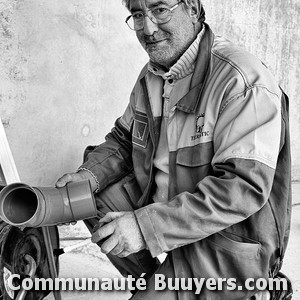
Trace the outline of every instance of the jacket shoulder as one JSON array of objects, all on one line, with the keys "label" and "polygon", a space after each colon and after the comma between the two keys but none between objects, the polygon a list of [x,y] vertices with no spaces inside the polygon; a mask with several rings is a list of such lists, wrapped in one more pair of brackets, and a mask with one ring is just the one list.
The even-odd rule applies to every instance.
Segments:
[{"label": "jacket shoulder", "polygon": [[216,36],[212,47],[211,51],[213,58],[214,63],[222,65],[223,68],[227,68],[230,72],[231,75],[238,76],[242,78],[243,82],[247,88],[258,87],[262,87],[266,88],[271,92],[280,95],[280,90],[277,81],[269,70],[262,62],[262,61],[252,54],[228,40],[220,36]]}]

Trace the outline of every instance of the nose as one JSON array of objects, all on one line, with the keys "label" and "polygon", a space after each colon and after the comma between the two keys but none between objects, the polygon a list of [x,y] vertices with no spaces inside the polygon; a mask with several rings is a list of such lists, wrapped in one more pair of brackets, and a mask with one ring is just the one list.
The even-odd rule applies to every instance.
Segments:
[{"label": "nose", "polygon": [[151,36],[152,35],[156,32],[158,31],[158,25],[153,22],[152,21],[148,15],[146,15],[144,19],[144,34],[147,35]]}]

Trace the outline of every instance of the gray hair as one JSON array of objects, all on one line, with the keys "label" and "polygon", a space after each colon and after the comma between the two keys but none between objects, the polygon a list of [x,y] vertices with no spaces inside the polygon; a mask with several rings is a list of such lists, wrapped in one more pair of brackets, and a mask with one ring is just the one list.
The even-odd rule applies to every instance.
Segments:
[{"label": "gray hair", "polygon": [[[206,18],[205,13],[204,7],[203,6],[201,2],[201,0],[197,0],[197,2],[200,8],[199,21],[200,23],[204,22]],[[184,2],[186,6],[190,7],[192,5],[191,1],[193,0],[182,0],[182,2]],[[123,3],[128,10],[129,8],[130,0],[122,0]]]}]

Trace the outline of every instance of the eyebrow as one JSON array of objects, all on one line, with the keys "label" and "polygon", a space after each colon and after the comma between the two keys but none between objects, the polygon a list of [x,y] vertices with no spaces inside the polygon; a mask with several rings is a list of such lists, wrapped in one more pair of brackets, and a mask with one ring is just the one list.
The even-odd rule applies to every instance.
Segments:
[{"label": "eyebrow", "polygon": [[156,2],[150,5],[149,8],[156,7],[160,5],[169,5],[171,4],[167,3],[167,1],[160,1]]},{"label": "eyebrow", "polygon": [[[170,4],[165,1],[161,0],[149,5],[149,9],[162,5],[166,5],[169,6]],[[131,8],[130,11],[132,13],[139,11],[143,11],[142,10],[141,8]]]},{"label": "eyebrow", "polygon": [[140,8],[134,8],[130,9],[130,12],[133,13],[140,11],[142,11],[142,9]]}]

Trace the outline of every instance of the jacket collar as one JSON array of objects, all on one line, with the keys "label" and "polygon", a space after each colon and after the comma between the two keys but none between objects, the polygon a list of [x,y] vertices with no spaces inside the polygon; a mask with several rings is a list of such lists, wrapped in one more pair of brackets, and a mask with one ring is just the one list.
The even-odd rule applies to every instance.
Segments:
[{"label": "jacket collar", "polygon": [[205,33],[199,46],[199,50],[195,68],[191,82],[191,87],[189,91],[186,95],[181,98],[177,104],[177,108],[187,113],[195,113],[201,97],[201,93],[207,76],[210,64],[211,49],[214,39],[214,35],[208,24],[204,23],[205,28]]},{"label": "jacket collar", "polygon": [[[199,48],[195,69],[192,77],[190,89],[188,93],[180,99],[176,105],[178,109],[187,113],[195,113],[199,102],[201,97],[201,92],[205,82],[209,67],[210,63],[210,58],[212,45],[214,40],[214,35],[208,24],[204,23],[205,28],[205,32],[200,43]],[[147,64],[143,69],[139,77],[140,80],[145,77],[148,71]]]}]

